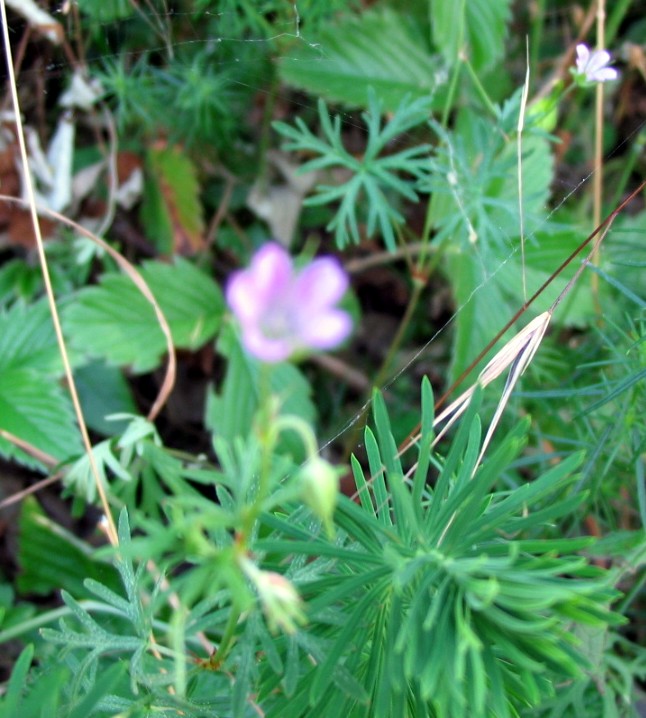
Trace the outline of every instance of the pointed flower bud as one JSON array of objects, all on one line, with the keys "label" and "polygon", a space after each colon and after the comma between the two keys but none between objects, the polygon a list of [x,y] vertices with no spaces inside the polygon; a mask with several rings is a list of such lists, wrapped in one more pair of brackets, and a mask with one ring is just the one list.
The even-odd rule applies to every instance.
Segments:
[{"label": "pointed flower bud", "polygon": [[256,589],[268,624],[269,630],[274,633],[279,630],[288,634],[295,633],[298,625],[303,625],[306,621],[303,602],[296,589],[290,581],[279,573],[261,570],[251,559],[244,557],[241,561],[241,567]]},{"label": "pointed flower bud", "polygon": [[337,501],[339,489],[339,480],[342,470],[335,467],[320,457],[315,455],[304,464],[300,472],[301,490],[303,499],[322,522],[326,532],[330,536],[334,535],[333,516]]}]

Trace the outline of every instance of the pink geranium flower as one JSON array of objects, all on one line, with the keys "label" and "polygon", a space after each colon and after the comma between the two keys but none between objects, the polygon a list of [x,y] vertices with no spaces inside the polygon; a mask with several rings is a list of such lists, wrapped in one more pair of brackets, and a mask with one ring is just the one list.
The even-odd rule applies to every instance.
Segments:
[{"label": "pink geranium flower", "polygon": [[584,44],[578,44],[576,48],[577,57],[575,75],[584,82],[590,83],[614,80],[618,77],[618,70],[608,66],[610,59],[610,54],[605,50],[590,51],[588,47]]},{"label": "pink geranium flower", "polygon": [[264,245],[253,257],[249,268],[233,273],[226,290],[227,301],[241,327],[243,345],[250,354],[263,361],[272,363],[282,361],[297,353],[309,350],[326,350],[338,346],[351,332],[352,322],[348,313],[335,307],[349,286],[348,277],[337,260],[330,257],[316,259],[300,271],[295,270],[290,254],[277,243],[271,242]]}]

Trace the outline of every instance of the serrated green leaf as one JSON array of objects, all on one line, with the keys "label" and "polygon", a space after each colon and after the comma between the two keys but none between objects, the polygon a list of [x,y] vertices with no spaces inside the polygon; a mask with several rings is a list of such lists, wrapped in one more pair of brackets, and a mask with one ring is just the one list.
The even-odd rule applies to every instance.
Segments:
[{"label": "serrated green leaf", "polygon": [[204,243],[203,234],[204,229],[202,205],[200,201],[200,188],[197,180],[196,169],[191,159],[177,146],[149,149],[147,159],[148,173],[141,210],[142,221],[150,237],[162,254],[192,254],[202,248]]},{"label": "serrated green leaf", "polygon": [[[5,430],[59,460],[67,459],[81,452],[82,448],[79,434],[75,424],[70,401],[59,386],[49,378],[29,369],[12,369],[0,372],[0,426]],[[0,453],[7,458],[13,458],[28,466],[36,468],[41,467],[40,463],[5,439],[0,438]]]},{"label": "serrated green leaf", "polygon": [[368,107],[368,88],[373,88],[387,110],[394,111],[405,97],[419,98],[432,96],[443,83],[445,78],[436,58],[430,52],[422,35],[410,19],[389,9],[363,12],[359,17],[347,16],[323,27],[316,38],[310,38],[310,43],[299,48],[290,47],[289,52],[278,64],[282,80],[331,101],[339,101],[351,106]]},{"label": "serrated green leaf", "polygon": [[0,372],[16,369],[33,369],[51,376],[59,376],[62,372],[62,363],[60,357],[48,304],[44,299],[31,305],[26,305],[20,302],[15,304],[10,310],[0,313]]},{"label": "serrated green leaf", "polygon": [[477,73],[494,66],[504,54],[508,23],[511,18],[510,4],[512,0],[457,0],[450,2],[443,0],[430,0],[430,12],[433,41],[447,62],[452,64],[458,60],[459,53],[466,47],[467,55]]},{"label": "serrated green leaf", "polygon": [[[63,323],[72,345],[90,356],[103,358],[110,364],[122,366],[128,365],[136,372],[146,372],[158,366],[165,349],[165,340],[157,321],[153,308],[129,279],[121,274],[105,274],[99,286],[81,289],[73,303],[68,304],[63,313]],[[178,348],[195,350],[215,335],[219,327],[224,308],[222,294],[215,282],[187,261],[179,258],[172,264],[148,261],[140,272],[159,303],[171,329],[174,345]]]}]

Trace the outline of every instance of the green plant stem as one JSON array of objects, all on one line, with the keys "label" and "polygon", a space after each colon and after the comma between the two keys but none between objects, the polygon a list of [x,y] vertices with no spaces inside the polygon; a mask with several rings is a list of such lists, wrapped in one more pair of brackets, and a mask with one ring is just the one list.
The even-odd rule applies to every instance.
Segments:
[{"label": "green plant stem", "polygon": [[392,362],[402,343],[420,299],[422,293],[426,285],[427,281],[413,277],[413,289],[405,312],[400,322],[395,336],[389,347],[386,357],[384,359],[373,383],[374,387],[380,388],[384,382]]},{"label": "green plant stem", "polygon": [[465,56],[462,61],[473,83],[477,93],[485,107],[494,119],[498,119],[498,113],[494,104],[489,97],[485,89],[468,59]]},{"label": "green plant stem", "polygon": [[259,387],[259,406],[257,412],[256,424],[259,437],[261,455],[257,491],[252,503],[247,506],[243,516],[241,530],[241,540],[243,548],[245,548],[253,530],[254,525],[262,510],[262,506],[270,488],[271,460],[278,435],[275,419],[271,393],[270,374],[271,366],[262,362],[260,370]]},{"label": "green plant stem", "polygon": [[221,640],[216,651],[210,661],[215,665],[222,665],[226,658],[232,645],[236,629],[242,612],[234,603],[231,608]]},{"label": "green plant stem", "polygon": [[456,60],[453,70],[441,118],[441,124],[443,128],[447,128],[450,111],[453,105],[458,84],[458,80],[461,73],[462,63]]}]

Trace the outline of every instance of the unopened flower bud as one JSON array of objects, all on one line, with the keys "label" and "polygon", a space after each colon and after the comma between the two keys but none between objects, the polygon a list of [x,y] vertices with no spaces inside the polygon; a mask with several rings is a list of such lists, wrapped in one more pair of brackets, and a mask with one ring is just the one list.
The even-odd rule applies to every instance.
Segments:
[{"label": "unopened flower bud", "polygon": [[339,489],[339,479],[341,471],[320,457],[314,455],[302,468],[300,473],[302,498],[312,510],[321,520],[328,536],[332,536],[334,532],[333,525],[333,516],[337,501]]},{"label": "unopened flower bud", "polygon": [[254,562],[245,557],[241,563],[242,569],[254,585],[257,591],[270,631],[275,632],[279,630],[289,634],[296,632],[297,626],[305,623],[306,619],[303,608],[303,602],[296,589],[290,581],[279,573],[259,569]]}]

